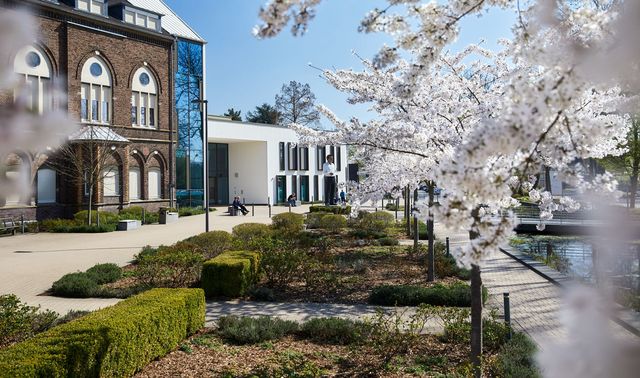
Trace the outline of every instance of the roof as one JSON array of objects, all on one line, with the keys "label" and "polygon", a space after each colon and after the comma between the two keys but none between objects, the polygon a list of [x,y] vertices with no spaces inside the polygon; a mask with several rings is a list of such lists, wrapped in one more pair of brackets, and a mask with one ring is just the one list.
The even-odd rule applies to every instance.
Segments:
[{"label": "roof", "polygon": [[92,140],[95,141],[100,141],[118,143],[129,143],[130,141],[113,131],[110,127],[102,126],[84,126],[77,131],[73,133],[69,136],[69,140],[73,142],[77,142],[88,141]]},{"label": "roof", "polygon": [[109,0],[108,5],[110,7],[119,5],[123,5],[129,7],[147,12],[149,13],[158,15],[160,17],[164,16],[164,14],[156,12],[156,11],[149,9],[142,8],[134,5],[128,0]]},{"label": "roof", "polygon": [[162,0],[128,0],[133,6],[151,11],[156,13],[163,14],[162,21],[162,29],[172,35],[197,42],[206,43],[206,41],[199,35],[183,20]]}]

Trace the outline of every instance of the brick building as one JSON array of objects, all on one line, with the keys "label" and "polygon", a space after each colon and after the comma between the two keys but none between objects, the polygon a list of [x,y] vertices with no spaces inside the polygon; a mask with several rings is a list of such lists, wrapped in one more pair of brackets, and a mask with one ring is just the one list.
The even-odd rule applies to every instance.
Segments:
[{"label": "brick building", "polygon": [[[16,151],[5,158],[10,165],[6,176],[17,175],[26,167],[32,180],[32,192],[9,198],[0,199],[0,217],[8,216],[35,219],[66,217],[87,206],[90,193],[97,208],[113,211],[129,206],[142,206],[150,210],[169,205],[175,197],[176,179],[176,154],[180,162],[190,164],[195,171],[203,169],[181,153],[185,146],[191,145],[190,134],[181,131],[201,128],[198,105],[191,100],[203,98],[200,84],[204,80],[203,55],[204,41],[160,0],[0,0],[0,6],[7,9],[29,6],[39,22],[40,39],[18,51],[14,59],[14,69],[25,81],[29,90],[28,100],[33,111],[44,112],[55,106],[66,106],[71,118],[78,121],[78,131],[70,137],[70,148],[50,151]],[[72,161],[87,162],[87,145],[93,146],[92,161],[99,163],[101,169],[94,171],[84,168],[84,175]],[[65,105],[54,97],[54,89],[63,91],[69,99]],[[14,93],[0,94],[0,103],[14,102]],[[185,67],[185,61],[195,66],[195,74]],[[198,85],[184,88],[185,79]]]}]

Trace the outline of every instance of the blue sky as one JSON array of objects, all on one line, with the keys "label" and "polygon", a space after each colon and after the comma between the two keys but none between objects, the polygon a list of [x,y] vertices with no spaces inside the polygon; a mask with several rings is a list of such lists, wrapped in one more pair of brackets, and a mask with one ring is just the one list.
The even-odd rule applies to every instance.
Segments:
[{"label": "blue sky", "polygon": [[[362,34],[357,32],[358,23],[367,12],[377,6],[382,7],[387,3],[382,0],[324,0],[318,8],[316,17],[303,37],[294,37],[287,31],[272,39],[260,40],[253,37],[251,30],[257,22],[257,14],[264,0],[165,0],[183,19],[208,41],[206,58],[207,80],[207,97],[209,101],[209,114],[222,114],[230,107],[241,109],[243,118],[248,111],[265,102],[273,104],[275,95],[284,83],[294,80],[309,84],[319,103],[329,106],[340,118],[347,119],[356,116],[366,120],[372,118],[366,106],[354,106],[346,103],[346,96],[334,89],[321,78],[318,71],[308,66],[309,62],[320,68],[345,68],[362,69],[358,59],[352,55],[352,50],[369,59],[389,37],[381,34]],[[499,10],[493,10],[480,18],[470,18],[463,23],[463,33],[457,43],[451,47],[454,51],[468,44],[486,40],[485,47],[493,47],[497,39],[511,36],[510,29],[515,15]],[[323,125],[328,127],[327,121],[323,119]]]}]

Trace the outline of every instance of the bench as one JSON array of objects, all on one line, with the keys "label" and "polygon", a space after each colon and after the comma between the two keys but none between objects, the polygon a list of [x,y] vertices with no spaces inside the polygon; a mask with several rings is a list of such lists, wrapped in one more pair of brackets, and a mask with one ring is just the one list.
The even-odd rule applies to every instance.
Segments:
[{"label": "bench", "polygon": [[233,207],[234,206],[229,206],[227,211],[230,216],[238,216],[238,210]]},{"label": "bench", "polygon": [[10,232],[13,235],[15,235],[17,230],[18,226],[13,219],[14,218],[0,218],[0,233]]},{"label": "bench", "polygon": [[117,229],[119,231],[128,231],[137,229],[141,227],[141,221],[137,220],[122,220],[118,222]]}]

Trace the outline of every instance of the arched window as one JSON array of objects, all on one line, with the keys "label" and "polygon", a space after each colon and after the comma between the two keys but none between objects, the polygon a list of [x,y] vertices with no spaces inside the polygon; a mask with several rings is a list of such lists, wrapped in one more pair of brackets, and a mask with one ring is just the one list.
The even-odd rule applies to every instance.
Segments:
[{"label": "arched window", "polygon": [[141,174],[139,166],[129,166],[129,200],[132,201],[141,199]]},{"label": "arched window", "polygon": [[149,199],[160,199],[162,194],[162,173],[160,167],[153,167],[148,169],[148,195]]},{"label": "arched window", "polygon": [[45,54],[38,48],[34,46],[26,46],[18,51],[14,60],[14,71],[24,79],[27,91],[26,96],[27,104],[31,110],[40,114],[51,109],[53,105],[52,87],[51,83],[52,77],[52,68],[51,63]]},{"label": "arched window", "polygon": [[112,79],[111,74],[103,60],[97,56],[93,56],[86,61],[82,69],[81,76],[81,120],[85,122],[100,123],[106,124],[110,123],[112,88]]},{"label": "arched window", "polygon": [[157,128],[157,86],[154,78],[150,70],[145,67],[140,67],[135,73],[133,77],[131,105],[131,121],[132,125],[142,127],[153,128]]}]

